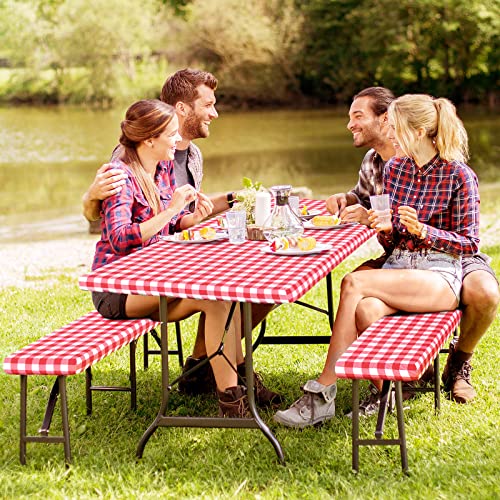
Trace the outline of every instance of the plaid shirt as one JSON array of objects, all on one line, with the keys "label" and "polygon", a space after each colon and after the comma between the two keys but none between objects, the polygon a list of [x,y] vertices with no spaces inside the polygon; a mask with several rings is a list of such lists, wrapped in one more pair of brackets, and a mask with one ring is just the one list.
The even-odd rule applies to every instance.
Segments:
[{"label": "plaid shirt", "polygon": [[[143,194],[135,176],[130,168],[120,160],[115,160],[112,167],[124,170],[128,177],[121,191],[103,201],[101,211],[101,239],[97,244],[92,269],[92,271],[123,256],[157,241],[160,234],[168,234],[174,232],[185,212],[181,211],[162,231],[143,243],[139,224],[153,217],[154,213]],[[154,179],[160,193],[161,204],[164,210],[168,207],[176,186],[175,182],[173,162],[167,161],[158,163]]]},{"label": "plaid shirt", "polygon": [[189,146],[188,153],[187,167],[191,174],[193,178],[194,182],[194,186],[197,191],[200,191],[203,175],[203,160],[201,152],[199,148],[195,144],[191,142]]},{"label": "plaid shirt", "polygon": [[[447,162],[437,155],[420,170],[411,158],[392,158],[386,165],[384,173],[385,191],[390,194],[393,217],[393,234],[379,233],[379,240],[389,254],[395,247],[412,251],[428,250],[439,251],[460,256],[478,253],[479,237],[479,202],[478,181],[474,172],[466,165],[457,161]],[[400,223],[397,213],[398,207],[404,205],[415,208],[419,221],[427,225],[427,237],[423,240],[408,232],[404,225]]]},{"label": "plaid shirt", "polygon": [[374,149],[370,149],[365,155],[362,161],[359,173],[358,184],[349,193],[355,196],[359,203],[367,209],[371,208],[369,197],[370,195],[383,193],[384,182],[383,181],[383,175],[385,162],[379,154]]}]

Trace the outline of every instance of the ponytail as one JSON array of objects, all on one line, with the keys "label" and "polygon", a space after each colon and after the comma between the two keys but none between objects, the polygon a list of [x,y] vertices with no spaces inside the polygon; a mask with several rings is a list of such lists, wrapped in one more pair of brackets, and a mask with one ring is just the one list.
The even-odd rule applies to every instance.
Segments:
[{"label": "ponytail", "polygon": [[437,112],[437,130],[435,138],[435,145],[440,155],[444,160],[451,161],[455,160],[466,163],[469,157],[468,146],[468,137],[464,125],[457,115],[455,106],[447,99],[443,98],[437,98],[432,100]]},{"label": "ponytail", "polygon": [[468,158],[468,140],[466,131],[462,122],[457,115],[455,106],[448,99],[442,98],[435,99],[428,95],[422,94],[407,94],[398,98],[391,103],[388,110],[389,119],[394,121],[397,138],[404,153],[412,157],[415,153],[416,144],[414,134],[417,129],[424,128],[427,136],[432,140],[441,158],[447,161],[457,161],[465,163]]}]

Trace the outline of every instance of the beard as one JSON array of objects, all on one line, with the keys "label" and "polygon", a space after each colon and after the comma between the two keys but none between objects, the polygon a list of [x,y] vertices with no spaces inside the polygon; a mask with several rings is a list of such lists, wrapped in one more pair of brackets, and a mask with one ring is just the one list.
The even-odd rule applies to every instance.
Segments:
[{"label": "beard", "polygon": [[205,138],[209,136],[209,131],[208,127],[203,124],[203,121],[194,111],[190,111],[185,120],[183,127],[183,131],[182,136],[191,140],[199,138]]}]

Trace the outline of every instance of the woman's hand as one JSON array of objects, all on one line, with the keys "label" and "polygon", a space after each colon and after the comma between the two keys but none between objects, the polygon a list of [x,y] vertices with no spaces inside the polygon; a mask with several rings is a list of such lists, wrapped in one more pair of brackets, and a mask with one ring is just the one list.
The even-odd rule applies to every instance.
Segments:
[{"label": "woman's hand", "polygon": [[[389,223],[384,221],[385,214],[381,213],[381,212],[370,209],[368,211],[368,215],[369,227],[376,230],[377,232],[392,233],[393,229],[392,222],[392,217],[389,219]],[[391,211],[390,211],[392,216],[392,210]]]},{"label": "woman's hand", "polygon": [[201,192],[197,192],[197,199],[195,207],[195,211],[193,213],[193,220],[195,224],[203,220],[213,213],[214,205],[210,198]]},{"label": "woman's hand", "polygon": [[197,199],[198,194],[195,188],[188,184],[186,184],[175,189],[173,193],[171,201],[168,207],[172,212],[176,215],[181,211],[188,205],[193,201]]},{"label": "woman's hand", "polygon": [[398,209],[398,214],[401,222],[406,228],[410,233],[419,236],[422,232],[423,224],[418,221],[417,213],[415,209],[411,207],[407,206],[400,206]]}]

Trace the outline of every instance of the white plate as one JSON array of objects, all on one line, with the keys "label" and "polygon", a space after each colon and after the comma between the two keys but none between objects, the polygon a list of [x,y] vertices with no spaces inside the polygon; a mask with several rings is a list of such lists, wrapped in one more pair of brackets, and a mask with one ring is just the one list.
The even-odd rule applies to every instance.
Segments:
[{"label": "white plate", "polygon": [[309,221],[305,222],[304,221],[303,227],[306,229],[315,229],[319,230],[336,229],[340,229],[351,226],[357,223],[352,222],[350,223],[342,223],[334,225],[326,225],[318,226]]},{"label": "white plate", "polygon": [[164,241],[172,242],[182,244],[197,244],[212,243],[227,239],[227,237],[217,235],[215,238],[211,239],[206,239],[184,240],[178,240],[176,239],[171,235],[167,236],[160,236],[159,238]]},{"label": "white plate", "polygon": [[299,215],[300,219],[303,221],[307,221],[311,219],[316,216],[321,214],[321,211],[317,210],[312,210],[306,215]]},{"label": "white plate", "polygon": [[270,250],[272,249],[268,246],[261,249],[264,253],[267,253],[279,255],[296,256],[314,254],[320,253],[331,250],[332,246],[328,244],[317,243],[316,247],[314,249],[308,250],[303,251],[296,248],[281,249],[276,251]]}]

